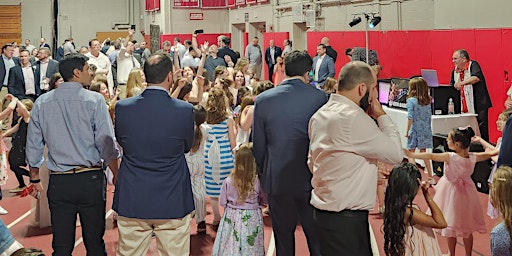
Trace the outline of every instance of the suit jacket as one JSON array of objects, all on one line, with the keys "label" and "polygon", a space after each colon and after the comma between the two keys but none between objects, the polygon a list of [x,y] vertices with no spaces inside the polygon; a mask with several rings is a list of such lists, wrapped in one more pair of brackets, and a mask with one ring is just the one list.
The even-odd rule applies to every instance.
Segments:
[{"label": "suit jacket", "polygon": [[[51,78],[54,74],[59,72],[59,62],[56,61],[52,59],[49,59],[48,61],[48,65],[46,73],[41,75],[48,78]],[[40,69],[40,61],[36,61],[35,64],[36,69],[35,70],[35,78],[36,88],[39,88],[40,90],[40,82],[41,78]]]},{"label": "suit jacket", "polygon": [[[16,65],[15,67],[11,68],[9,72],[8,87],[8,93],[12,94],[14,96],[19,99],[23,99],[26,95],[25,80],[21,65]],[[39,86],[35,86],[35,92],[38,97],[41,93]],[[35,73],[33,68],[31,68],[32,72],[34,72],[34,80],[35,78]]]},{"label": "suit jacket", "polygon": [[189,171],[184,154],[189,151],[193,143],[194,131],[194,117],[192,105],[186,102],[171,98],[166,91],[148,88],[140,95],[120,101],[116,104],[115,110],[116,122],[115,131],[116,137],[123,150],[123,154],[116,185],[113,206],[120,216],[141,219],[171,219],[182,218],[194,210],[194,204]]},{"label": "suit jacket", "polygon": [[511,158],[512,152],[512,116],[510,116],[507,121],[503,131],[502,143],[501,143],[499,155],[497,165],[498,167],[502,165],[504,165],[512,167],[512,156]]},{"label": "suit jacket", "polygon": [[[265,52],[265,61],[268,67],[269,66],[273,66],[272,60],[270,52],[270,47],[268,47]],[[274,60],[277,61],[277,57],[282,55],[282,49],[280,47],[276,46],[275,45],[274,54]]]},{"label": "suit jacket", "polygon": [[[0,91],[3,86],[3,82],[5,78],[6,75],[9,74],[5,69],[5,64],[3,60],[2,54],[0,54]],[[20,62],[19,58],[15,57],[12,57],[12,58],[14,61],[15,65],[20,65]]]},{"label": "suit jacket", "polygon": [[[325,54],[323,59],[320,65],[320,67],[318,71],[318,76],[317,85],[322,86],[325,82],[328,77],[334,77],[335,75],[335,69],[334,62],[332,58],[326,54]],[[319,58],[319,56],[315,56],[313,60],[313,63],[312,68],[314,75],[316,72],[316,65]]]},{"label": "suit jacket", "polygon": [[311,181],[312,175],[307,164],[308,151],[309,147],[308,126],[310,117],[323,105],[327,102],[327,96],[323,91],[318,90],[299,79],[286,79],[278,86],[257,96],[255,105],[253,127],[253,142],[254,148],[253,152],[258,166],[260,178],[264,191],[272,195],[295,195],[311,191]]}]

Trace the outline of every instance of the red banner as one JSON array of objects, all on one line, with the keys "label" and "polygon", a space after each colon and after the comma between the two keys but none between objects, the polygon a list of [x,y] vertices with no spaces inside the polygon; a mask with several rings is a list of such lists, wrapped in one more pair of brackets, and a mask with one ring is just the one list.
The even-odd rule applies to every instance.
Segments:
[{"label": "red banner", "polygon": [[178,8],[199,8],[199,0],[173,0],[173,7]]},{"label": "red banner", "polygon": [[145,3],[145,10],[148,11],[159,11],[160,9],[160,0],[146,0]]},{"label": "red banner", "polygon": [[247,4],[246,3],[246,1],[244,0],[234,0],[236,1],[236,5],[239,6]]},{"label": "red banner", "polygon": [[235,0],[228,0],[228,4],[227,2],[228,7],[235,7],[236,5],[236,4]]},{"label": "red banner", "polygon": [[204,9],[214,9],[227,8],[227,0],[201,0],[201,7]]},{"label": "red banner", "polygon": [[247,5],[248,4],[252,4],[256,3],[256,0],[246,0]]}]

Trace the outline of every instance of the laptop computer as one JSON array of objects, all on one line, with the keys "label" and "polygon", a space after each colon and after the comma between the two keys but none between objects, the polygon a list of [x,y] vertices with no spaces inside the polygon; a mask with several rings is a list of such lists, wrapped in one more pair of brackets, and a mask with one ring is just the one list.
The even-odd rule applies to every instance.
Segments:
[{"label": "laptop computer", "polygon": [[439,87],[440,85],[438,79],[437,72],[436,70],[428,69],[421,69],[421,74],[423,78],[427,83],[429,87]]}]

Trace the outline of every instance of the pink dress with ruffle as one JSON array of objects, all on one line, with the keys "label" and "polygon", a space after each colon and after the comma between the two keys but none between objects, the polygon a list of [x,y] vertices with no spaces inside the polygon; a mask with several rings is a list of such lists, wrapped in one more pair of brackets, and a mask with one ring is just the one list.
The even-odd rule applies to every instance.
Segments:
[{"label": "pink dress with ruffle", "polygon": [[445,237],[461,237],[468,238],[473,232],[486,233],[486,228],[484,218],[483,208],[480,204],[477,190],[471,177],[476,163],[476,156],[469,152],[469,158],[464,158],[451,151],[449,154],[450,158],[449,163],[445,163],[445,168],[444,175],[439,181],[435,188],[436,193],[433,199],[442,211],[448,225],[447,228],[440,230],[440,234]]}]

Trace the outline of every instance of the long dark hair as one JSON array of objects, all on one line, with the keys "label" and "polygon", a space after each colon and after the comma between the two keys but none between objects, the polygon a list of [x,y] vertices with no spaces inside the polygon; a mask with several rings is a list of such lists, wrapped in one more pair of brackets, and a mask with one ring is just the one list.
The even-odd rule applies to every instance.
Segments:
[{"label": "long dark hair", "polygon": [[203,106],[202,106],[198,104],[194,106],[193,111],[194,109],[194,123],[195,121],[194,137],[193,144],[190,151],[192,152],[196,152],[199,148],[200,147],[203,136],[200,126],[202,124],[206,121],[206,111]]},{"label": "long dark hair", "polygon": [[[405,246],[404,239],[407,227],[407,226],[412,225],[411,222],[413,214],[412,202],[418,192],[419,184],[418,179],[421,179],[421,174],[416,166],[410,163],[401,163],[393,168],[390,174],[386,191],[385,198],[384,227],[384,250],[386,255],[395,256],[403,256],[405,252]],[[404,221],[406,209],[410,211],[408,219]]]}]

